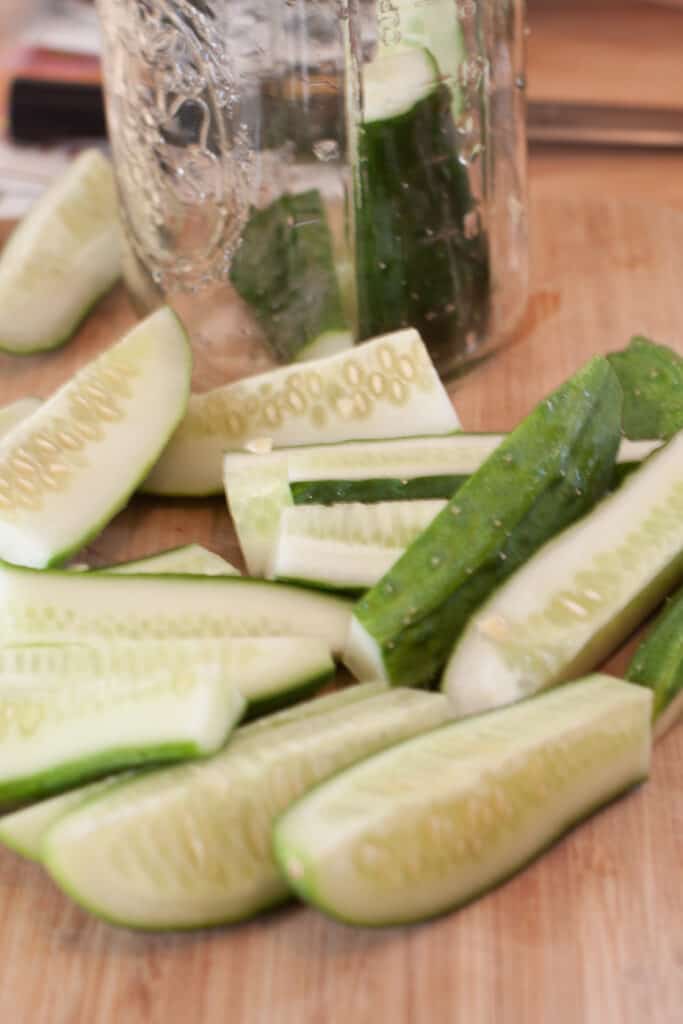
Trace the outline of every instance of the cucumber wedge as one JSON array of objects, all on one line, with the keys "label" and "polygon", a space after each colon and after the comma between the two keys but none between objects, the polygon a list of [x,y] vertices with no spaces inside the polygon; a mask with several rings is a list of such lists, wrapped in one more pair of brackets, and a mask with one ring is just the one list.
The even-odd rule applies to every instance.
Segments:
[{"label": "cucumber wedge", "polygon": [[354,704],[369,697],[377,696],[388,691],[388,685],[384,682],[378,681],[360,684],[355,683],[313,699],[309,699],[263,716],[240,727],[240,736],[251,735],[254,731],[269,730],[276,726],[285,725],[311,718],[320,714],[349,708]]},{"label": "cucumber wedge", "polygon": [[237,732],[224,751],[207,761],[153,773],[124,784],[59,820],[43,839],[43,863],[58,884],[80,904],[111,922],[144,929],[195,928],[243,919],[288,898],[288,889],[273,860],[270,842],[274,818],[313,785],[367,755],[447,720],[449,703],[440,695],[397,689],[343,708],[268,729]]},{"label": "cucumber wedge", "polygon": [[649,775],[651,698],[643,689],[603,676],[596,676],[511,709],[444,726],[374,756],[331,779],[294,804],[276,823],[274,845],[278,862],[295,893],[327,913],[349,923],[374,926],[413,922],[436,915],[468,902],[512,876],[578,822]]},{"label": "cucumber wedge", "polygon": [[143,490],[156,494],[200,496],[222,492],[222,457],[225,450],[240,449],[264,438],[269,448],[308,443],[313,435],[322,443],[357,438],[403,436],[408,423],[416,432],[439,434],[454,430],[460,425],[454,409],[416,330],[407,330],[379,338],[346,352],[297,366],[285,367],[191,397],[187,414],[158,463],[145,482]]},{"label": "cucumber wedge", "polygon": [[83,368],[35,412],[0,441],[0,559],[39,568],[62,562],[103,528],[128,499],[166,443],[186,408],[190,385],[191,357],[187,336],[177,317],[167,308],[162,308],[135,327],[118,343]]},{"label": "cucumber wedge", "polygon": [[[93,783],[57,795],[0,817],[0,842],[17,853],[31,860],[40,860],[42,841],[49,828],[69,812],[121,782],[133,777],[134,772],[109,776]],[[280,711],[266,715],[240,728],[239,733],[241,738],[265,731],[267,736],[275,726],[285,725],[344,708],[351,710],[351,705],[361,700],[387,692],[386,684],[380,682],[353,685],[313,700],[308,700]]]},{"label": "cucumber wedge", "polygon": [[149,576],[43,571],[0,565],[0,645],[15,643],[61,643],[79,640],[169,640],[185,638],[283,636],[319,637],[333,653],[340,653],[347,630],[352,606],[347,600],[296,586],[259,581],[241,577]]},{"label": "cucumber wedge", "polygon": [[320,192],[316,189],[296,195],[283,195],[267,207],[252,212],[233,260],[230,276],[233,286],[251,308],[260,324],[271,352],[279,361],[286,362],[313,359],[349,349],[353,344],[353,337],[344,315],[339,284],[336,275],[332,237]]},{"label": "cucumber wedge", "polygon": [[617,378],[604,358],[595,358],[545,401],[498,447],[410,547],[389,573],[356,604],[344,660],[358,678],[385,678],[394,683],[425,684],[434,679],[471,614],[493,590],[551,536],[586,512],[604,493],[611,481],[620,434],[621,393]]},{"label": "cucumber wedge", "polygon": [[591,670],[613,651],[683,577],[683,431],[626,479],[620,489],[600,503],[589,515],[548,543],[496,592],[469,622],[448,662],[442,684],[458,715],[466,715],[513,702]]},{"label": "cucumber wedge", "polygon": [[245,711],[246,701],[205,642],[195,641],[181,653],[177,645],[128,645],[124,648],[51,646],[3,648],[0,652],[0,806],[54,793],[116,769],[199,756],[216,751]]},{"label": "cucumber wedge", "polygon": [[653,725],[655,737],[660,738],[677,722],[683,713],[683,590],[680,590],[670,601],[643,643],[639,647],[627,670],[626,678],[631,681],[649,687],[654,694],[653,715]]},{"label": "cucumber wedge", "polygon": [[74,160],[66,172],[46,191],[11,235],[0,257],[0,349],[19,354],[31,353],[54,348],[66,342],[97,300],[110,289],[120,275],[117,204],[114,177],[110,163],[96,150],[87,150]]},{"label": "cucumber wedge", "polygon": [[[287,448],[265,453],[228,452],[223,459],[224,484],[228,505],[249,572],[256,576],[266,575],[274,556],[283,509],[305,504],[328,505],[353,502],[371,503],[392,501],[449,499],[506,438],[501,434],[469,434],[460,432],[443,436],[400,438]],[[623,441],[618,452],[615,484],[662,444],[657,441]]]},{"label": "cucumber wedge", "polygon": [[42,839],[52,825],[69,812],[80,806],[88,800],[104,792],[134,774],[131,772],[112,775],[89,784],[45,799],[29,806],[0,816],[0,842],[15,852],[32,861],[40,861]]},{"label": "cucumber wedge", "polygon": [[146,574],[157,575],[180,574],[219,576],[240,576],[239,571],[220,556],[198,544],[193,543],[139,559],[111,566],[95,571],[119,574]]},{"label": "cucumber wedge", "polygon": [[302,506],[285,509],[282,514],[275,552],[270,574],[279,579],[304,582],[327,589],[357,591],[366,589],[378,582],[412,543],[443,509],[445,501],[413,501],[370,504],[341,504],[333,506]]},{"label": "cucumber wedge", "polygon": [[480,226],[465,167],[459,160],[457,136],[452,113],[454,94],[428,51],[417,47],[379,56],[363,68],[364,113],[358,128],[357,163],[355,169],[355,238],[360,337],[366,337],[408,325],[417,328],[443,372],[452,373],[459,357],[465,355],[469,334],[479,335],[487,323],[490,289],[487,239]]},{"label": "cucumber wedge", "polygon": [[15,427],[38,409],[42,403],[40,399],[36,398],[23,398],[0,408],[0,440]]},{"label": "cucumber wedge", "polygon": [[633,439],[656,438],[668,439],[683,428],[683,357],[666,346],[658,345],[642,337],[634,337],[626,350],[609,355],[608,359],[619,378],[624,394],[623,426],[626,436]]}]

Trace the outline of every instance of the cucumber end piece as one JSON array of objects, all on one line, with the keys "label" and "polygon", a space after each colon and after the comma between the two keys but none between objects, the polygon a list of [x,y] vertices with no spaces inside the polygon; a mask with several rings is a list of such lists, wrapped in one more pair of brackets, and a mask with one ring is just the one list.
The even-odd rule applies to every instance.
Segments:
[{"label": "cucumber end piece", "polygon": [[380,647],[376,641],[354,615],[351,620],[346,642],[342,654],[342,661],[355,678],[361,681],[371,681],[378,680],[390,682],[382,657]]}]

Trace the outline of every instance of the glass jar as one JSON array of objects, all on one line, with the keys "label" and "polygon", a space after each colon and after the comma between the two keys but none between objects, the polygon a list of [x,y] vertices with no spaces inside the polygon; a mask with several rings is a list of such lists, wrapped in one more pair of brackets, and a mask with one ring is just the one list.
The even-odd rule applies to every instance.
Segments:
[{"label": "glass jar", "polygon": [[527,261],[522,0],[97,0],[105,36],[104,64],[109,128],[117,175],[125,240],[125,278],[141,312],[167,300],[188,324],[198,358],[198,384],[208,387],[280,364],[333,353],[372,336],[410,325],[419,329],[443,378],[458,374],[512,334],[527,302]]}]

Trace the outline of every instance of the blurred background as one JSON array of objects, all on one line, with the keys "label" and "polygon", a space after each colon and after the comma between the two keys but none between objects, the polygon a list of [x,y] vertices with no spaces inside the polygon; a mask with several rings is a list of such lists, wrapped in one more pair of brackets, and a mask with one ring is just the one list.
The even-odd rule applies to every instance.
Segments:
[{"label": "blurred background", "polygon": [[[612,196],[649,200],[683,209],[683,0],[528,0],[528,75],[531,197],[552,193],[586,194],[603,187]],[[0,220],[18,217],[76,150],[84,137],[104,137],[104,122],[99,84],[99,38],[93,0],[0,0]]]}]

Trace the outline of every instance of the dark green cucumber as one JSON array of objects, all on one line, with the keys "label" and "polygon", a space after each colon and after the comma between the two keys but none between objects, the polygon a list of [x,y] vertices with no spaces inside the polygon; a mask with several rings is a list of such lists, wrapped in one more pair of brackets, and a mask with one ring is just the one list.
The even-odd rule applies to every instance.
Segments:
[{"label": "dark green cucumber", "polygon": [[683,712],[683,590],[679,590],[671,599],[649,634],[638,649],[627,670],[626,679],[649,687],[654,692],[653,723],[655,735],[661,736],[676,722]]},{"label": "dark green cucumber", "polygon": [[244,231],[241,244],[235,255],[230,275],[234,287],[251,308],[263,330],[268,344],[275,358],[284,362],[327,355],[351,346],[352,339],[343,311],[341,295],[334,262],[332,238],[320,192],[312,190],[296,195],[283,195],[267,207],[253,212]]},{"label": "dark green cucumber", "polygon": [[361,502],[365,504],[371,504],[389,501],[421,500],[428,499],[449,499],[466,480],[467,476],[447,474],[409,479],[330,480],[293,482],[290,486],[292,497],[295,505],[311,504],[316,505]]},{"label": "dark green cucumber", "polygon": [[616,376],[606,360],[598,356],[547,399],[498,447],[387,574],[355,607],[345,657],[348,667],[361,678],[388,678],[392,683],[424,684],[434,680],[468,618],[492,591],[549,538],[585,513],[609,489],[620,439],[622,393]]},{"label": "dark green cucumber", "polygon": [[408,325],[416,327],[432,352],[447,345],[450,359],[454,350],[464,350],[468,333],[479,333],[487,323],[490,289],[487,237],[479,224],[465,166],[459,161],[450,88],[442,82],[434,61],[425,49],[415,48],[407,51],[378,57],[364,71],[365,111],[358,129],[358,163],[356,171],[355,231],[359,329],[362,338]]},{"label": "dark green cucumber", "polygon": [[607,356],[619,379],[624,393],[623,427],[626,437],[636,440],[655,438],[668,439],[683,428],[683,357],[668,347],[656,344],[643,337],[634,337],[626,350]]}]

